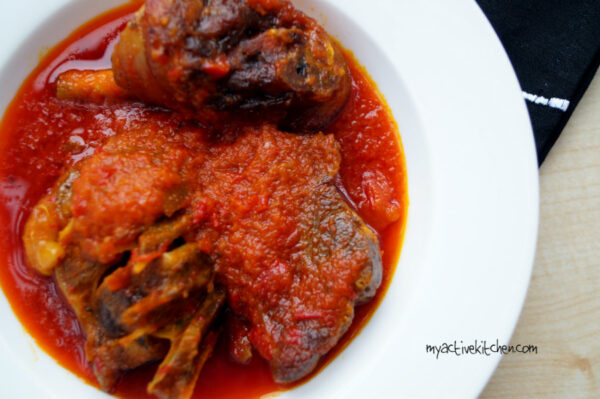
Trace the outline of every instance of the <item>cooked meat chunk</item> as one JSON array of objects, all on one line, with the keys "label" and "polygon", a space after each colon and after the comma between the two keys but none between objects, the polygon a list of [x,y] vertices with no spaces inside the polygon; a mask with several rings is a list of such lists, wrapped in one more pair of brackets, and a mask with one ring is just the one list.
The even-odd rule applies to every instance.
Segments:
[{"label": "cooked meat chunk", "polygon": [[190,308],[188,299],[207,286],[211,280],[211,266],[207,256],[201,253],[194,244],[187,244],[169,252],[165,252],[153,261],[147,262],[132,259],[127,265],[105,278],[96,293],[96,304],[103,327],[108,331],[114,331],[120,336],[124,332],[134,331],[128,338],[131,342],[143,335],[150,334],[182,317]]},{"label": "cooked meat chunk", "polygon": [[[183,111],[204,122],[214,122],[228,115],[229,111],[261,112],[263,117],[291,132],[316,132],[328,126],[337,116],[347,101],[351,87],[350,73],[341,50],[322,28],[315,21],[299,11],[287,0],[147,0],[121,35],[112,57],[114,79],[125,91],[142,100]],[[93,72],[68,72],[59,78],[57,92],[59,98],[84,98],[95,101],[105,98],[127,98],[126,94],[114,84],[109,71]]]},{"label": "cooked meat chunk", "polygon": [[189,322],[184,324],[185,330],[179,331],[181,324],[176,324],[162,332],[161,336],[172,340],[171,349],[161,364],[154,378],[149,385],[148,391],[162,399],[174,399],[184,397],[190,397],[202,367],[211,354],[216,342],[216,335],[212,334],[206,337],[205,343],[200,348],[199,346],[225,299],[225,292],[219,289],[209,293],[201,308],[191,317]]},{"label": "cooked meat chunk", "polygon": [[102,388],[110,391],[116,384],[124,372],[163,357],[167,349],[165,343],[148,336],[143,336],[139,339],[125,344],[119,343],[113,327],[108,328],[101,321],[98,310],[94,306],[95,290],[104,274],[109,270],[110,266],[84,260],[76,247],[69,247],[67,258],[55,269],[55,278],[61,291],[73,309],[79,321],[86,336],[86,355]]},{"label": "cooked meat chunk", "polygon": [[74,169],[60,177],[52,191],[51,195],[44,197],[34,208],[26,223],[23,239],[26,255],[30,266],[44,275],[52,275],[55,268],[65,259],[66,251],[62,242],[73,225],[67,226],[72,214],[70,208],[72,192],[72,183],[79,175],[78,170]]},{"label": "cooked meat chunk", "polygon": [[266,125],[259,129],[248,129],[233,145],[227,144],[213,148],[216,156],[208,159],[206,167],[202,168],[199,180],[206,184],[191,201],[198,211],[197,218],[207,218],[197,233],[199,242],[209,240],[216,267],[217,281],[227,286],[231,309],[251,323],[250,340],[259,353],[271,363],[274,378],[280,383],[289,383],[305,376],[315,367],[319,358],[333,348],[353,321],[355,303],[371,299],[381,282],[381,260],[378,238],[348,206],[334,184],[340,161],[338,146],[333,137],[319,134],[314,136],[297,136],[281,133]]},{"label": "cooked meat chunk", "polygon": [[[102,275],[109,269],[108,265],[84,261],[73,251],[55,271],[55,276],[61,290],[73,308],[87,336],[86,353],[102,388],[110,392],[124,372],[165,356],[168,346],[164,339],[168,338],[175,342],[185,334],[185,330],[174,330],[167,336],[163,331],[173,325],[184,326],[191,322],[189,315],[206,307],[208,300],[215,314],[214,294],[209,293],[206,299],[202,298],[212,275],[205,256],[196,251],[193,244],[187,244],[150,261],[141,271],[136,270],[142,262],[132,262],[110,274],[99,284]],[[174,379],[179,374],[185,376],[197,366],[190,364],[190,369],[173,371]],[[206,322],[209,326],[212,318],[206,318]],[[185,398],[174,394],[173,398]]]},{"label": "cooked meat chunk", "polygon": [[101,103],[107,100],[116,101],[128,100],[130,96],[122,87],[118,86],[114,80],[114,75],[112,70],[103,70],[99,71],[89,70],[70,70],[61,74],[58,78],[56,95],[60,99],[72,98],[73,99],[84,99],[89,102],[97,103]]},{"label": "cooked meat chunk", "polygon": [[186,175],[185,168],[190,166],[187,161],[190,151],[180,143],[154,142],[144,130],[129,132],[125,141],[120,137],[109,141],[96,155],[85,160],[79,168],[79,176],[73,183],[72,211],[73,215],[73,235],[89,258],[103,262],[111,262],[124,251],[131,248],[140,232],[151,226],[158,220],[164,217],[170,217],[185,206],[189,184],[182,178]]},{"label": "cooked meat chunk", "polygon": [[[179,168],[167,179],[163,178],[180,160],[185,147],[181,141],[169,146],[167,141],[159,143],[148,138],[160,130],[155,126],[142,132],[134,131],[132,135],[115,137],[93,156],[68,170],[47,196],[38,203],[27,223],[24,241],[32,265],[45,274],[53,274],[61,291],[73,309],[86,336],[86,355],[103,390],[112,391],[125,372],[173,353],[187,353],[186,361],[179,361],[178,368],[171,369],[168,375],[171,380],[189,381],[172,386],[161,398],[186,399],[191,395],[190,389],[214,343],[213,333],[206,343],[202,341],[224,300],[224,294],[213,282],[214,272],[210,258],[193,243],[185,243],[181,236],[191,227],[191,219],[183,212],[177,212],[184,202],[186,192],[178,185],[163,184],[176,174],[178,184],[185,173]],[[84,182],[95,181],[95,190],[87,191]],[[203,317],[202,329],[198,327],[194,314]],[[201,347],[201,356],[194,355]],[[49,247],[58,249],[54,251],[45,251]]]},{"label": "cooked meat chunk", "polygon": [[[37,205],[27,225],[25,243],[32,265],[47,274],[54,272],[59,286],[74,309],[87,336],[87,355],[104,390],[112,389],[124,371],[164,356],[170,340],[170,349],[148,390],[162,398],[189,398],[200,369],[213,349],[215,335],[208,331],[227,293],[227,302],[238,324],[234,347],[241,363],[251,357],[250,343],[270,363],[275,381],[282,383],[294,382],[312,372],[320,357],[332,349],[352,323],[355,305],[371,298],[381,283],[381,258],[377,236],[346,203],[334,184],[341,159],[338,145],[332,135],[301,136],[282,132],[270,125],[232,128],[212,138],[192,125],[165,122],[126,127],[89,158],[69,169],[48,196]],[[47,260],[36,257],[37,251],[48,246],[58,248]]]}]

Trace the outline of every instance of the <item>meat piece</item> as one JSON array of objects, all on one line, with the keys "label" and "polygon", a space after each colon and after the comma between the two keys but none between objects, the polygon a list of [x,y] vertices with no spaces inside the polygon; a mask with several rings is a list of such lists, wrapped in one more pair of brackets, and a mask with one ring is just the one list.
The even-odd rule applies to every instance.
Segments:
[{"label": "meat piece", "polygon": [[148,392],[157,396],[161,399],[182,399],[191,397],[197,380],[202,367],[211,354],[216,341],[215,333],[208,337],[203,346],[199,348],[200,343],[225,300],[225,292],[218,288],[208,294],[200,309],[193,315],[183,331],[179,331],[182,324],[178,323],[174,327],[162,332],[161,336],[172,340],[171,349],[159,367],[157,372],[148,387]]},{"label": "meat piece", "polygon": [[101,103],[107,100],[120,101],[129,99],[130,95],[122,88],[116,84],[112,70],[93,71],[87,70],[80,71],[78,70],[70,70],[59,75],[56,86],[57,90],[56,96],[60,99],[66,99],[70,98],[77,99],[84,99],[91,102],[97,103]]},{"label": "meat piece", "polygon": [[[205,318],[202,332],[205,333],[223,300],[221,291],[209,295],[205,301],[200,295],[211,279],[211,269],[206,267],[206,256],[198,253],[193,244],[187,244],[163,255],[152,261],[136,274],[134,269],[139,266],[140,262],[131,262],[123,268],[111,273],[99,284],[100,279],[110,266],[83,261],[74,253],[70,253],[66,260],[56,270],[55,275],[60,288],[75,311],[87,337],[86,353],[102,388],[110,392],[124,372],[164,357],[167,352],[164,330],[173,325],[182,325],[186,317],[197,312],[202,315],[206,315],[205,309],[210,308],[210,314]],[[188,330],[175,330],[167,336],[174,342],[187,342],[186,350],[191,350],[195,342],[197,351],[203,337],[198,335],[193,343],[185,339]],[[202,364],[181,364],[176,373],[187,376],[191,370],[200,370]],[[131,275],[123,281],[123,270],[127,270]],[[113,291],[115,285],[123,285],[120,289]],[[175,394],[171,398],[186,398]]]},{"label": "meat piece", "polygon": [[[97,341],[89,341],[86,354],[91,362],[94,373],[102,389],[107,392],[113,391],[119,381],[126,372],[137,368],[148,363],[158,360],[164,357],[168,347],[167,343],[161,340],[158,340],[151,336],[145,336],[124,345],[117,340],[103,338],[98,338]],[[102,332],[101,328],[95,331]]]},{"label": "meat piece", "polygon": [[[75,312],[87,336],[86,353],[102,388],[110,392],[124,372],[164,357],[168,346],[163,340],[164,336],[155,333],[171,324],[180,323],[182,318],[193,313],[201,307],[202,299],[200,295],[210,281],[211,269],[207,267],[205,257],[196,251],[193,244],[187,244],[163,255],[150,263],[139,273],[134,272],[124,281],[121,271],[135,269],[140,263],[134,262],[108,275],[100,285],[101,277],[110,269],[110,265],[85,261],[78,256],[76,247],[69,247],[69,253],[66,259],[55,271],[56,281]],[[114,285],[124,285],[119,289],[114,291],[109,288]]]},{"label": "meat piece", "polygon": [[[272,369],[275,380],[283,383],[292,382],[307,375],[315,366],[319,357],[329,351],[350,326],[354,316],[354,305],[371,299],[381,282],[382,272],[378,241],[374,234],[343,201],[333,185],[318,188],[316,195],[307,202],[303,218],[311,223],[301,227],[297,253],[292,256],[296,264],[292,264],[301,280],[292,286],[288,295],[301,303],[292,304],[284,314],[278,309],[271,309],[267,312],[271,320],[254,330],[256,340],[260,343],[268,342],[266,350],[272,357]],[[280,330],[274,334],[273,329]]]},{"label": "meat piece", "polygon": [[[80,175],[77,169],[72,169],[63,175],[51,192],[36,205],[27,223],[24,239],[25,249],[31,264],[45,274],[54,274],[58,286],[76,314],[86,336],[86,354],[102,387],[107,390],[115,386],[123,371],[135,368],[148,362],[162,358],[167,349],[164,343],[149,337],[144,337],[123,346],[110,337],[110,333],[101,325],[93,303],[95,290],[105,273],[111,268],[111,264],[103,264],[84,259],[78,247],[68,245],[73,226],[71,209],[73,181]],[[49,253],[46,249],[49,243],[58,250],[54,253]]]},{"label": "meat piece", "polygon": [[347,101],[351,87],[350,73],[340,48],[315,21],[293,7],[289,0],[147,0],[120,36],[112,57],[114,78],[109,71],[93,72],[68,72],[60,77],[57,84],[58,98],[81,98],[100,102],[104,96],[116,99],[127,97],[114,82],[139,99],[183,111],[204,122],[214,122],[222,118],[229,118],[228,111],[260,112],[265,121],[278,122],[283,129],[294,132],[316,132],[328,126],[337,116]]},{"label": "meat piece", "polygon": [[132,341],[141,336],[153,333],[181,316],[181,313],[189,312],[191,300],[181,302],[207,286],[211,280],[212,274],[210,259],[193,244],[186,244],[169,252],[165,252],[156,259],[149,262],[130,260],[127,265],[105,278],[96,295],[99,312],[105,327],[109,326],[118,331],[133,331],[128,339]]},{"label": "meat piece", "polygon": [[187,160],[190,156],[188,149],[180,143],[165,140],[160,142],[152,140],[152,134],[142,129],[138,131],[131,131],[125,136],[109,140],[99,153],[87,159],[78,167],[80,176],[73,182],[72,210],[73,214],[73,237],[81,246],[86,256],[104,263],[112,261],[124,251],[133,248],[137,235],[163,217],[170,217],[185,206],[188,190],[188,183],[182,178],[186,175],[185,168],[190,166]]},{"label": "meat piece", "polygon": [[25,225],[23,240],[26,255],[30,265],[43,275],[52,275],[54,270],[66,256],[66,252],[62,242],[72,226],[67,226],[71,213],[70,208],[72,191],[71,187],[72,183],[79,175],[76,169],[62,175],[56,184],[51,194],[43,198],[34,208]]},{"label": "meat piece", "polygon": [[[201,342],[224,299],[222,291],[214,288],[212,261],[193,243],[186,243],[181,236],[191,228],[191,218],[183,212],[177,212],[184,202],[186,191],[165,182],[170,180],[162,176],[176,177],[176,183],[184,174],[181,168],[168,169],[175,166],[192,166],[194,162],[181,161],[186,149],[184,136],[173,135],[178,140],[169,141],[167,135],[162,135],[163,141],[149,139],[160,132],[158,125],[134,132],[132,136],[122,135],[111,140],[92,157],[67,170],[48,195],[36,205],[28,222],[24,242],[32,265],[46,274],[54,274],[58,286],[73,309],[86,336],[86,355],[103,390],[111,391],[125,372],[152,361],[164,358],[169,349],[168,339],[172,342],[170,351],[182,352],[181,341],[188,353],[202,349],[201,356],[180,363],[174,378],[190,379],[189,375],[197,374],[214,344],[214,338]],[[195,324],[190,321],[195,313],[206,317],[200,334],[190,341],[189,336]],[[171,398],[187,399],[187,391],[173,387]],[[96,182],[95,191],[84,185],[86,181]],[[128,244],[119,247],[105,242],[124,242]],[[49,254],[45,249],[50,245],[58,251]],[[104,213],[107,208],[113,213]]]},{"label": "meat piece", "polygon": [[234,143],[213,147],[213,155],[199,172],[198,180],[204,182],[202,189],[193,197],[192,204],[207,221],[198,232],[197,241],[211,240],[217,275],[217,280],[228,289],[229,303],[233,311],[251,322],[250,340],[259,353],[271,363],[273,375],[277,382],[290,383],[304,377],[314,369],[320,357],[332,349],[350,325],[354,314],[354,305],[372,298],[381,282],[382,269],[378,238],[351,209],[335,187],[334,180],[339,168],[340,158],[338,146],[333,137],[320,134],[312,136],[298,136],[282,133],[268,126],[257,129],[249,128]]},{"label": "meat piece", "polygon": [[167,349],[165,343],[151,337],[142,336],[137,340],[122,344],[114,336],[114,329],[106,329],[94,304],[95,290],[104,274],[109,270],[111,266],[83,260],[76,247],[69,247],[67,258],[55,269],[55,278],[61,291],[73,309],[86,335],[86,355],[102,388],[108,391],[114,387],[124,372],[163,357]]}]

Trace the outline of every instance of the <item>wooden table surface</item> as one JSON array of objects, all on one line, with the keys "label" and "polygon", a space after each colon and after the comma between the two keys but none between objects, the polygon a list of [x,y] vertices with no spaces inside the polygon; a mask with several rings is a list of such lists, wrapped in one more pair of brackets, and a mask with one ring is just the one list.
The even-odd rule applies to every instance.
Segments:
[{"label": "wooden table surface", "polygon": [[600,398],[600,71],[540,170],[541,206],[539,239],[535,266],[526,302],[512,340],[513,344],[533,344],[538,346],[538,355],[506,355],[480,398],[486,399],[499,398]]}]

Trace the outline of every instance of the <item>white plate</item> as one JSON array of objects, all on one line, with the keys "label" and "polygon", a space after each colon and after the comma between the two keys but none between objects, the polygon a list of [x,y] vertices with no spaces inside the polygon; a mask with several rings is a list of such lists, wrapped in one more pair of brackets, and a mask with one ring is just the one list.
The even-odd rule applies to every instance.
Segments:
[{"label": "white plate", "polygon": [[[297,5],[316,17],[365,65],[385,96],[397,120],[405,148],[409,178],[410,207],[404,250],[389,292],[368,326],[334,362],[307,384],[284,394],[280,398],[464,398],[478,395],[498,363],[499,356],[439,356],[426,353],[425,346],[461,340],[467,345],[476,339],[508,343],[523,304],[533,263],[538,219],[538,192],[537,165],[531,128],[515,75],[498,39],[473,0],[297,0]],[[4,108],[36,63],[41,49],[55,44],[88,19],[124,0],[20,0],[3,2],[0,25],[0,110]],[[37,348],[14,317],[4,296],[0,294],[0,398],[34,397],[43,398],[100,398],[108,396],[84,384]]]}]

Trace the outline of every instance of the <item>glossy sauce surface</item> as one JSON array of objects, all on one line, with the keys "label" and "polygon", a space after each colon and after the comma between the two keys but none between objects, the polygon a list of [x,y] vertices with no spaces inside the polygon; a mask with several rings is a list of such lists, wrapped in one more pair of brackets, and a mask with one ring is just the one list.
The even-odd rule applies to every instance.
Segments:
[{"label": "glossy sauce surface", "polygon": [[[32,208],[53,184],[65,166],[78,162],[88,156],[121,126],[153,116],[158,110],[138,103],[96,105],[65,103],[55,99],[55,79],[61,72],[71,69],[101,69],[110,67],[110,54],[118,35],[140,3],[134,2],[100,16],[79,29],[49,53],[25,82],[5,114],[0,127],[0,225],[4,239],[0,244],[0,284],[19,319],[41,347],[61,364],[91,384],[96,385],[92,371],[86,361],[83,347],[84,341],[78,322],[59,292],[53,280],[42,276],[27,267],[21,240],[24,224]],[[338,185],[354,208],[379,234],[383,252],[384,280],[376,298],[371,302],[356,309],[355,320],[350,330],[338,345],[321,363],[326,364],[359,333],[377,307],[389,284],[399,253],[407,206],[404,158],[395,125],[387,108],[365,72],[351,56],[347,55],[354,82],[352,95],[342,115],[325,133],[333,133],[341,145],[342,161]],[[268,365],[256,353],[249,365],[239,365],[230,358],[226,340],[222,339],[215,352],[201,373],[194,398],[252,398],[290,388],[273,383]],[[149,397],[144,389],[156,366],[151,365],[129,374],[120,384],[116,392],[117,396],[129,398]],[[389,226],[388,220],[397,220]]]}]

